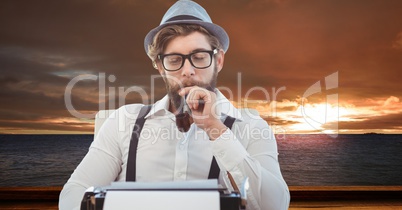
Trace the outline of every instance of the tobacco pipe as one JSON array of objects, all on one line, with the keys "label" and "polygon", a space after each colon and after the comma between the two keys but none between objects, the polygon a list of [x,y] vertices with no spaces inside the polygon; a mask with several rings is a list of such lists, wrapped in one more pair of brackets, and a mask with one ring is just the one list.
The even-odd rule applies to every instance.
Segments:
[{"label": "tobacco pipe", "polygon": [[[191,110],[185,100],[186,95],[182,100],[182,104],[180,112],[175,116],[176,118],[176,125],[179,131],[182,132],[187,132],[190,128],[191,124],[190,120],[191,114]],[[199,102],[198,110],[201,111],[204,109],[205,100],[200,99]]]}]

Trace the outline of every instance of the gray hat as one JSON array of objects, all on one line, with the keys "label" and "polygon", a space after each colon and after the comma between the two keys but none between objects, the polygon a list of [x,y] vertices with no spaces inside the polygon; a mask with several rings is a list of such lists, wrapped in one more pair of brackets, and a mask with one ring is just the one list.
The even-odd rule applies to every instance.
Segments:
[{"label": "gray hat", "polygon": [[221,27],[213,23],[211,19],[205,9],[198,4],[190,0],[180,0],[170,7],[163,17],[161,22],[159,26],[151,30],[146,36],[144,42],[145,51],[146,51],[148,55],[148,47],[153,41],[154,36],[163,28],[169,25],[186,24],[194,24],[199,25],[203,27],[218,39],[222,46],[225,53],[228,49],[229,45],[229,39],[228,35],[225,30]]}]

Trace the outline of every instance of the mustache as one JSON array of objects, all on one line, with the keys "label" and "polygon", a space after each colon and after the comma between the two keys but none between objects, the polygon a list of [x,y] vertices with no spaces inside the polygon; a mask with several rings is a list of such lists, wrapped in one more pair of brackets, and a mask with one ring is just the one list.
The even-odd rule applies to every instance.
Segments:
[{"label": "mustache", "polygon": [[198,86],[206,89],[213,92],[214,90],[214,88],[210,85],[212,84],[205,84],[201,82],[187,81],[180,84],[172,85],[171,84],[170,89],[168,86],[168,94],[173,106],[177,109],[179,109],[183,106],[182,95],[181,97],[178,93],[181,89],[185,87]]},{"label": "mustache", "polygon": [[176,86],[172,88],[173,90],[178,91],[182,88],[187,87],[197,86],[200,87],[204,88],[210,91],[213,91],[214,89],[214,87],[209,83],[204,83],[190,80],[186,80],[188,81],[185,81],[180,84],[174,85]]},{"label": "mustache", "polygon": [[200,86],[204,86],[206,85],[199,82],[188,80],[186,81],[184,81],[178,84],[175,84],[171,86],[171,89],[176,91],[180,90],[180,89],[185,87]]},{"label": "mustache", "polygon": [[201,83],[191,80],[187,80],[185,81],[184,81],[181,83],[183,87],[188,87],[198,85]]}]

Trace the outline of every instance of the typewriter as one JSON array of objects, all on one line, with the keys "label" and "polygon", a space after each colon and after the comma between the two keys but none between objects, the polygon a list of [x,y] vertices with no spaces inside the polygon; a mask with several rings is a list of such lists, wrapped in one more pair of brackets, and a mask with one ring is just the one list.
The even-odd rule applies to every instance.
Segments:
[{"label": "typewriter", "polygon": [[[107,199],[112,199],[108,198],[108,194],[116,194],[117,191],[121,195],[127,194],[129,197],[131,192],[140,193],[136,195],[145,194],[151,192],[159,192],[166,193],[163,195],[169,195],[170,199],[172,199],[172,195],[174,196],[176,192],[181,192],[191,196],[191,193],[196,192],[210,192],[219,194],[219,210],[245,210],[245,200],[247,199],[241,196],[240,192],[230,192],[225,188],[219,187],[201,186],[203,187],[188,185],[185,188],[168,185],[163,186],[157,185],[152,185],[136,183],[134,187],[132,184],[122,183],[118,183],[110,186],[102,187],[92,187],[87,189],[83,197],[81,204],[81,210],[98,210],[120,209],[120,207],[114,207],[106,209],[105,204]],[[130,197],[118,199],[120,203],[127,203],[128,206],[131,199]],[[164,204],[167,208],[165,209],[171,209],[168,204],[173,202],[168,201]],[[154,197],[148,199],[152,200],[156,198],[154,194]],[[180,199],[180,197],[176,198],[173,197],[173,199]]]}]

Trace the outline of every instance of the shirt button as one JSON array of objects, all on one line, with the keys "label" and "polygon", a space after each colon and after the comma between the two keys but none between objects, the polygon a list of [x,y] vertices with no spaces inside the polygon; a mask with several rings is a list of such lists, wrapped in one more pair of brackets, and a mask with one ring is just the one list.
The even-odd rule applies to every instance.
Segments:
[{"label": "shirt button", "polygon": [[225,154],[225,152],[221,152],[218,154],[219,155],[217,156],[222,158]]},{"label": "shirt button", "polygon": [[181,177],[183,174],[184,173],[178,172],[177,175],[177,177]]}]

